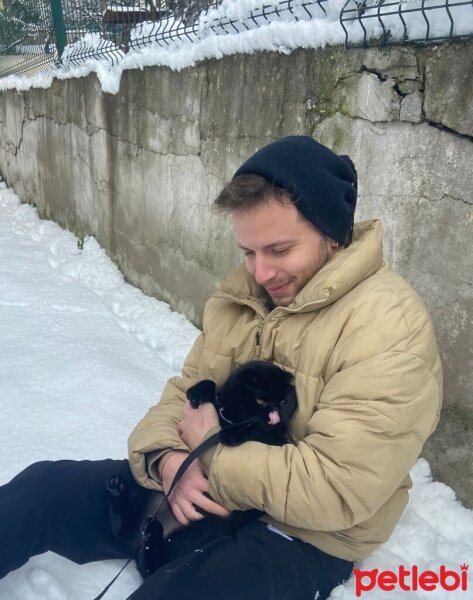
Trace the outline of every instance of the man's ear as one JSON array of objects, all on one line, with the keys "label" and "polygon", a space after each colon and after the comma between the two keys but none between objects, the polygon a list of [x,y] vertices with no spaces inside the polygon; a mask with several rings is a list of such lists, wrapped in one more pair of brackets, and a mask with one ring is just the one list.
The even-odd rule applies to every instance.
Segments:
[{"label": "man's ear", "polygon": [[209,380],[202,380],[188,389],[186,393],[187,398],[190,402],[193,408],[198,408],[199,405],[204,402],[210,402],[214,403],[215,399],[216,389],[216,385],[213,381]]}]

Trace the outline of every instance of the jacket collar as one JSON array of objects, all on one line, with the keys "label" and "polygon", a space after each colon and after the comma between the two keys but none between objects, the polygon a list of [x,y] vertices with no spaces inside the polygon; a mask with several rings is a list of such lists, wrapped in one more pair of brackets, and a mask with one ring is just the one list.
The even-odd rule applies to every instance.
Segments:
[{"label": "jacket collar", "polygon": [[[379,270],[383,263],[382,229],[381,222],[377,220],[355,223],[353,242],[349,247],[339,252],[320,270],[313,277],[299,293],[288,307],[278,307],[286,312],[307,312],[330,304],[342,297],[362,281]],[[214,295],[229,297],[239,303],[263,306],[268,302],[264,291],[247,271],[243,264],[224,280],[219,291]]]}]

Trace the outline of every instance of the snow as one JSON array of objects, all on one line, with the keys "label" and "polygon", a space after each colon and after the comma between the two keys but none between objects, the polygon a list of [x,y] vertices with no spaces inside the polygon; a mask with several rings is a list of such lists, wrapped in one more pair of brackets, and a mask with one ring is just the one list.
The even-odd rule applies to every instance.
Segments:
[{"label": "snow", "polygon": [[[148,297],[125,282],[122,275],[92,237],[81,241],[52,222],[39,219],[35,209],[21,201],[4,183],[0,183],[0,373],[2,387],[2,417],[0,424],[3,460],[0,464],[0,484],[5,483],[21,469],[35,460],[69,458],[77,459],[124,458],[128,434],[150,405],[156,402],[167,379],[177,374],[198,330],[181,315],[171,311],[168,305]],[[429,464],[421,458],[411,471],[414,482],[409,505],[391,539],[360,565],[361,569],[397,570],[399,564],[437,571],[441,563],[458,572],[461,563],[473,564],[473,512],[463,507],[448,486],[431,480]],[[113,560],[79,566],[49,552],[32,560],[0,581],[0,600],[91,600],[122,567],[123,561]],[[470,574],[469,592],[437,590],[429,592],[372,591],[363,595],[367,600],[467,600],[473,588],[473,581]],[[106,599],[122,600],[141,583],[137,571],[130,565],[107,594]],[[332,592],[331,600],[353,600],[357,597],[353,579]]]},{"label": "snow", "polygon": [[[31,76],[11,75],[0,80],[0,91],[8,89],[27,90],[31,88],[48,88],[54,79],[83,77],[95,71],[104,92],[114,94],[118,93],[122,70],[157,65],[166,66],[177,71],[193,66],[203,60],[235,54],[249,54],[259,51],[289,53],[298,48],[314,48],[345,43],[346,35],[340,21],[340,12],[347,0],[321,0],[319,5],[297,0],[291,2],[292,15],[287,9],[288,0],[224,0],[219,7],[202,13],[195,27],[185,26],[182,21],[173,17],[166,17],[157,22],[140,23],[131,31],[129,52],[125,54],[111,42],[102,40],[97,33],[88,33],[73,45],[67,47],[63,56],[64,66]],[[473,6],[465,0],[405,0],[393,0],[383,5],[376,0],[353,1],[346,7],[352,10],[351,16],[357,15],[359,5],[368,39],[380,37],[384,32],[378,18],[378,4],[382,15],[388,12],[392,15],[381,17],[389,31],[391,41],[404,39],[404,27],[397,11],[402,11],[409,39],[424,38],[427,34],[432,38],[449,35],[451,23],[450,14],[454,22],[453,35],[473,34]],[[364,32],[359,21],[344,22],[351,43],[363,42]],[[79,64],[75,63],[78,53],[103,55],[99,58],[86,58]],[[158,32],[165,41],[163,47],[151,38]],[[429,28],[421,10],[422,6],[427,14]]]}]

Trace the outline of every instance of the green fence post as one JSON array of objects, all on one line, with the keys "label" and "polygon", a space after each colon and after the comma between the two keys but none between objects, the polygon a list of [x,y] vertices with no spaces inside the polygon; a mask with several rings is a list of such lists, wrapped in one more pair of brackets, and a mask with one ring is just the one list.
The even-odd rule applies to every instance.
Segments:
[{"label": "green fence post", "polygon": [[56,45],[58,53],[59,59],[60,59],[65,48],[67,44],[66,32],[63,12],[61,0],[50,0],[52,15],[53,22],[56,38]]}]

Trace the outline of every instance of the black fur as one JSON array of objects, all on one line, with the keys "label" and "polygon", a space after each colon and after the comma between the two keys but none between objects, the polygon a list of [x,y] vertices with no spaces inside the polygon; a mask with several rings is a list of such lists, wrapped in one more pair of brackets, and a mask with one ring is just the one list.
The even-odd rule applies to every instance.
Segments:
[{"label": "black fur", "polygon": [[[221,428],[218,440],[224,445],[235,446],[251,440],[271,445],[282,445],[288,442],[288,425],[297,405],[293,377],[287,372],[271,363],[262,361],[252,361],[237,368],[219,390],[212,380],[202,380],[187,390],[187,397],[194,408],[205,402],[211,402],[218,410]],[[110,517],[114,534],[129,544],[131,548],[140,548],[136,561],[141,574],[145,578],[167,561],[168,546],[166,542],[171,534],[177,532],[181,527],[174,517],[163,493],[151,493],[143,488],[140,497],[132,497],[124,481],[119,477],[112,477],[106,485],[109,502]],[[224,520],[209,514],[207,519],[193,523],[186,529],[193,529],[182,536],[189,545],[189,552],[218,537],[235,530],[258,517],[262,513],[257,510],[233,512],[230,518]]]},{"label": "black fur", "polygon": [[[271,445],[282,445],[288,442],[287,435],[288,425],[297,404],[292,375],[271,363],[262,361],[252,361],[237,368],[228,378],[221,389],[217,391],[214,381],[204,380],[187,389],[187,397],[194,409],[204,402],[212,402],[219,413],[219,418],[221,427],[220,442],[226,445],[233,446],[249,441],[258,441]],[[276,424],[269,424],[269,415],[273,412],[277,412],[281,421]],[[253,422],[247,423],[252,418]]]}]

